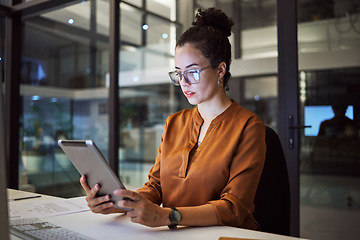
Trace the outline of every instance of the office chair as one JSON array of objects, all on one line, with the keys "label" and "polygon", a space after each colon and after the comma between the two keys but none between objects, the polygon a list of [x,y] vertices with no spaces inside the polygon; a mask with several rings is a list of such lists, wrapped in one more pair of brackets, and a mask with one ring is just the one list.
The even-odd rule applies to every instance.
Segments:
[{"label": "office chair", "polygon": [[265,139],[267,148],[264,166],[254,201],[255,207],[254,216],[260,225],[260,231],[284,235],[290,235],[290,190],[288,174],[284,152],[279,138],[276,132],[266,125],[266,135]]}]

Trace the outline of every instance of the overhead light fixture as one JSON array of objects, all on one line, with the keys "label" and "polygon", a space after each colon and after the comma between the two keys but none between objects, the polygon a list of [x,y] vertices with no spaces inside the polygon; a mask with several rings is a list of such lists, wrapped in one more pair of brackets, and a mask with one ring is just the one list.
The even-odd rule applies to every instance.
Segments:
[{"label": "overhead light fixture", "polygon": [[144,31],[148,30],[149,26],[146,24],[145,24],[142,26],[143,30],[146,30]]},{"label": "overhead light fixture", "polygon": [[74,23],[74,19],[70,18],[68,21],[69,24],[73,24]]},{"label": "overhead light fixture", "polygon": [[140,80],[138,76],[134,76],[133,79],[134,82],[138,82]]},{"label": "overhead light fixture", "polygon": [[35,101],[39,100],[41,98],[37,95],[33,95],[35,96],[32,96],[32,100]]}]

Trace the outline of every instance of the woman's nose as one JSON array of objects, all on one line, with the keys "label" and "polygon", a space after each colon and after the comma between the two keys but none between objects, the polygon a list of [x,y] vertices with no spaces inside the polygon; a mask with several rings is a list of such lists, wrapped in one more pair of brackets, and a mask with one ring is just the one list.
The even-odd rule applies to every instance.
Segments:
[{"label": "woman's nose", "polygon": [[180,81],[180,85],[190,85],[186,78],[183,74],[181,74],[180,79],[179,83]]}]

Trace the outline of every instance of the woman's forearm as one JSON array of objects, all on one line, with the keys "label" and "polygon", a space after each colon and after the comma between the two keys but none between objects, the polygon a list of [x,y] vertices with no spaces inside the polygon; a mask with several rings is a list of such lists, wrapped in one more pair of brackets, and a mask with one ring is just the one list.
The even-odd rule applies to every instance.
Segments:
[{"label": "woman's forearm", "polygon": [[205,204],[205,205],[189,207],[181,207],[177,208],[180,212],[182,216],[182,220],[179,223],[179,225],[190,226],[206,226],[217,225],[218,223],[217,216],[214,207],[210,204]]}]

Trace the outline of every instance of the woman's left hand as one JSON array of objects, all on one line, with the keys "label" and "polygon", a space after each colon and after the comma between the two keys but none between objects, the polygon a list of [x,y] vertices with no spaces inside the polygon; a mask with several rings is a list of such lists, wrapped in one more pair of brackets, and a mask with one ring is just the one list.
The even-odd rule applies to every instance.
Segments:
[{"label": "woman's left hand", "polygon": [[168,217],[171,210],[170,208],[163,208],[153,203],[146,198],[141,196],[141,194],[130,190],[122,189],[118,189],[114,191],[115,195],[125,197],[132,200],[121,200],[117,202],[117,206],[124,208],[129,208],[133,210],[127,212],[127,216],[130,217],[132,222],[137,223],[151,227],[156,227],[169,225],[170,223],[169,217]]}]

